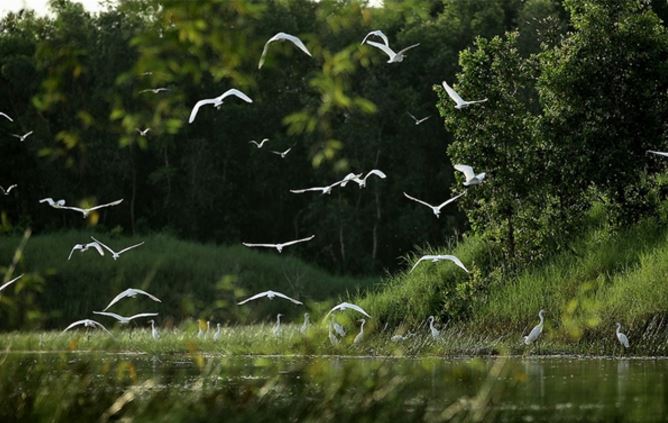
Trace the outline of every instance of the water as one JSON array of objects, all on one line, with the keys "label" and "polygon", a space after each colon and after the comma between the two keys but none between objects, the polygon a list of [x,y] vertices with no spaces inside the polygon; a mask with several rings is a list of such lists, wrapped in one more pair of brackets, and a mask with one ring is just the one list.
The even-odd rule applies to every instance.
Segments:
[{"label": "water", "polygon": [[0,421],[101,421],[131,418],[137,421],[204,421],[218,419],[222,421],[386,421],[393,419],[400,421],[564,421],[665,421],[668,417],[668,360],[637,359],[519,358],[463,358],[459,359],[419,358],[241,356],[225,357],[196,354],[180,355],[136,355],[81,353],[9,353],[3,357],[0,369]]}]

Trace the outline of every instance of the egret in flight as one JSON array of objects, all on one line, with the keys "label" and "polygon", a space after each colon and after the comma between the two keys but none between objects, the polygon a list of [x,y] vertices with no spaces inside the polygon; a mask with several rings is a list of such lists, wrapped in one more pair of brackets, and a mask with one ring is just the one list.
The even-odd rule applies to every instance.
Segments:
[{"label": "egret in flight", "polygon": [[366,322],[367,321],[363,318],[357,321],[361,323],[360,330],[360,331],[354,339],[353,344],[358,344],[363,340],[364,336],[364,326]]},{"label": "egret in flight", "polygon": [[258,69],[261,69],[264,63],[268,49],[269,45],[273,42],[280,41],[287,41],[292,43],[306,54],[311,57],[313,57],[307,48],[299,38],[293,35],[282,32],[278,32],[265,43],[258,65]]},{"label": "egret in flight", "polygon": [[415,125],[417,126],[429,119],[432,116],[427,116],[423,118],[419,119],[415,117],[415,116],[408,112],[407,112],[410,117],[415,121]]},{"label": "egret in flight", "polygon": [[232,88],[226,91],[218,97],[207,99],[203,99],[198,101],[192,109],[189,118],[189,123],[192,123],[195,119],[201,107],[207,105],[213,105],[217,110],[224,104],[224,99],[230,96],[235,96],[248,103],[253,103],[252,99],[240,90]]},{"label": "egret in flight", "polygon": [[466,193],[466,191],[462,193],[450,199],[449,199],[437,206],[434,206],[426,202],[411,196],[404,192],[404,196],[409,199],[418,203],[426,206],[432,209],[434,215],[438,218],[440,217],[440,213],[442,208],[455,201]]},{"label": "egret in flight", "polygon": [[257,141],[253,140],[249,141],[249,143],[254,144],[258,149],[262,148],[265,143],[269,141],[269,139],[267,138],[265,138],[261,140],[262,141],[258,143]]},{"label": "egret in flight", "polygon": [[81,253],[87,252],[89,248],[94,248],[98,252],[100,256],[104,256],[104,252],[101,247],[97,242],[90,242],[92,243],[82,244],[76,244],[72,249],[68,257],[68,261],[70,260],[74,252],[77,251]]},{"label": "egret in flight", "polygon": [[154,94],[158,94],[158,93],[170,91],[168,88],[163,87],[159,87],[159,88],[150,89],[146,89],[139,92],[140,93],[144,93],[151,92]]},{"label": "egret in flight", "polygon": [[65,200],[61,200],[55,201],[51,198],[46,198],[39,201],[41,203],[48,203],[48,205],[54,208],[60,209],[64,209],[76,211],[82,213],[83,218],[87,218],[90,212],[104,208],[108,207],[115,206],[122,203],[124,199],[117,200],[113,202],[96,206],[89,208],[81,208],[77,207],[65,206]]},{"label": "egret in flight", "polygon": [[0,287],[0,292],[1,292],[8,287],[23,277],[23,274],[22,274],[17,277],[5,283],[1,286]]},{"label": "egret in flight", "polygon": [[221,335],[221,324],[219,323],[217,323],[216,330],[213,336],[213,340],[216,341],[220,339]]},{"label": "egret in flight", "polygon": [[10,193],[13,189],[18,187],[18,185],[17,184],[13,184],[11,185],[5,189],[4,187],[0,186],[0,189],[5,196],[9,195]]},{"label": "egret in flight", "polygon": [[125,325],[129,324],[133,320],[138,318],[149,317],[153,317],[158,316],[158,313],[140,313],[129,317],[125,317],[112,312],[103,312],[93,311],[93,314],[101,315],[114,318],[119,321],[120,324]]},{"label": "egret in flight", "polygon": [[98,240],[91,236],[92,239],[101,246],[112,254],[112,258],[115,260],[119,259],[121,254],[122,254],[130,250],[140,246],[144,244],[144,242],[139,243],[125,248],[117,252],[116,252],[106,245]]},{"label": "egret in flight", "polygon": [[539,324],[534,327],[530,332],[528,336],[524,336],[524,344],[528,345],[536,341],[542,333],[544,324],[544,315],[545,311],[541,309],[539,312],[539,317],[540,321]]},{"label": "egret in flight", "polygon": [[[377,48],[381,50],[390,57],[387,63],[398,63],[403,61],[406,56],[405,53],[409,50],[415,47],[419,46],[419,43],[410,46],[403,49],[398,52],[396,52],[389,47],[389,41],[383,32],[379,30],[369,32],[362,42]],[[368,40],[368,37],[372,35],[377,36],[382,39],[383,43],[380,43]]]},{"label": "egret in flight", "polygon": [[111,335],[111,334],[103,325],[96,321],[91,319],[84,319],[72,323],[68,327],[63,330],[63,333],[77,326],[83,325],[84,327],[89,328],[99,328]]},{"label": "egret in flight", "polygon": [[434,263],[445,260],[451,261],[466,272],[469,273],[469,272],[460,259],[453,255],[424,255],[414,264],[409,273],[413,271],[422,261],[430,261]]},{"label": "egret in flight", "polygon": [[316,235],[311,236],[306,238],[299,239],[278,244],[267,244],[245,243],[241,244],[245,246],[251,248],[255,247],[268,248],[274,248],[280,253],[282,252],[283,248],[300,243],[311,241]]},{"label": "egret in flight", "polygon": [[616,324],[616,336],[621,345],[625,348],[629,348],[630,346],[629,341],[626,335],[620,332],[621,328],[621,325],[618,321]]},{"label": "egret in flight", "polygon": [[[359,185],[359,188],[365,188],[367,179],[371,176],[376,176],[381,179],[385,179],[387,175],[383,172],[377,169],[373,169],[367,173],[363,178],[357,177],[350,179],[355,182]],[[350,174],[345,177],[348,177],[354,174]]]},{"label": "egret in flight", "polygon": [[135,128],[137,133],[141,136],[144,137],[151,131],[151,128],[147,128],[142,130],[143,129]]},{"label": "egret in flight", "polygon": [[108,305],[103,311],[107,311],[108,309],[119,301],[124,298],[135,298],[140,294],[145,296],[156,302],[161,302],[161,300],[145,291],[138,289],[131,288],[122,292],[115,297]]},{"label": "egret in flight", "polygon": [[291,148],[287,148],[289,149],[282,151],[284,152],[278,151],[270,151],[274,154],[275,154],[279,156],[283,159],[286,157],[291,150]]},{"label": "egret in flight", "polygon": [[363,40],[360,44],[362,45],[367,41],[370,36],[376,36],[380,38],[383,42],[384,44],[389,45],[389,40],[387,36],[380,30],[373,30],[366,35]]},{"label": "egret in flight", "polygon": [[298,305],[302,305],[303,303],[277,291],[273,291],[269,290],[270,291],[261,292],[236,304],[242,305],[248,302],[261,298],[266,297],[270,300],[272,300],[277,297],[285,299],[290,301]]},{"label": "egret in flight", "polygon": [[463,99],[459,94],[444,81],[443,80],[442,85],[450,98],[456,103],[455,108],[459,110],[466,108],[474,104],[486,102],[488,99],[486,98],[481,100],[467,101]]},{"label": "egret in flight", "polygon": [[486,173],[482,173],[476,174],[471,166],[461,164],[457,164],[453,166],[457,170],[463,173],[465,177],[465,182],[462,184],[466,187],[476,185],[482,183],[485,177]]},{"label": "egret in flight", "polygon": [[343,184],[343,181],[338,181],[327,186],[321,187],[314,187],[302,189],[291,189],[290,192],[295,194],[299,194],[307,192],[318,192],[318,191],[323,195],[327,194],[331,194],[331,190],[335,187]]},{"label": "egret in flight", "polygon": [[29,136],[33,134],[34,131],[30,131],[22,135],[16,134],[12,134],[12,136],[20,140],[20,142],[24,142]]},{"label": "egret in flight", "polygon": [[350,309],[358,312],[369,318],[371,318],[371,316],[364,310],[359,306],[351,303],[345,302],[343,302],[333,307],[325,316],[326,319],[332,312],[338,311],[342,311],[348,309]]},{"label": "egret in flight", "polygon": [[61,199],[56,201],[52,199],[54,198],[46,198],[39,200],[39,204],[46,203],[50,206],[50,207],[58,209],[60,209],[64,208],[65,204],[65,199]]}]

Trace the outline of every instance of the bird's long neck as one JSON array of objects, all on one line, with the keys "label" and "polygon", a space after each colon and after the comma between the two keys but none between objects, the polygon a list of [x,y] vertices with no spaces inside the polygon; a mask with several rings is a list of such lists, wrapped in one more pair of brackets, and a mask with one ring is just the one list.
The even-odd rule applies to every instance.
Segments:
[{"label": "bird's long neck", "polygon": [[360,329],[360,333],[363,333],[364,331],[364,326],[366,322],[364,321],[362,321]]},{"label": "bird's long neck", "polygon": [[619,324],[617,324],[616,329],[616,334],[619,335],[620,333],[621,325]]},{"label": "bird's long neck", "polygon": [[433,324],[434,320],[432,317],[429,322],[430,329],[432,329],[433,331],[434,328]]}]

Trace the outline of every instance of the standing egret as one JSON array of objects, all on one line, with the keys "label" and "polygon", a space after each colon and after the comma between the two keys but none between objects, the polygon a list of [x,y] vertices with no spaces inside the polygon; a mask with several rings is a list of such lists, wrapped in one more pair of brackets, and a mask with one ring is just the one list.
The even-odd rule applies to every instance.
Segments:
[{"label": "standing egret", "polygon": [[155,326],[155,322],[152,318],[150,321],[151,325],[151,333],[153,338],[156,339],[156,340],[160,338],[160,335],[158,330]]},{"label": "standing egret", "polygon": [[258,65],[258,69],[261,69],[264,63],[265,59],[268,49],[269,45],[273,42],[280,41],[288,41],[292,43],[306,54],[311,57],[313,57],[307,48],[299,38],[293,35],[282,32],[278,32],[265,43]]},{"label": "standing egret", "polygon": [[219,323],[217,323],[216,330],[213,336],[213,340],[216,341],[220,339],[221,333],[221,324]]},{"label": "standing egret", "polygon": [[206,337],[207,339],[210,332],[210,321],[208,321],[206,322],[207,328],[205,335],[205,339]]},{"label": "standing egret", "polygon": [[481,100],[467,101],[463,99],[459,94],[444,81],[443,80],[442,85],[450,98],[456,103],[455,108],[459,110],[466,108],[473,104],[486,102],[487,98]]},{"label": "standing egret", "polygon": [[629,341],[626,335],[620,332],[621,326],[621,325],[618,321],[616,324],[616,336],[618,340],[624,348],[629,348],[630,346]]},{"label": "standing egret", "polygon": [[544,315],[545,311],[542,309],[538,313],[540,321],[539,324],[534,327],[530,332],[528,336],[524,336],[524,344],[528,345],[536,341],[541,334],[543,329],[544,323]]},{"label": "standing egret", "polygon": [[115,261],[120,258],[120,255],[128,251],[140,246],[144,244],[144,242],[143,241],[139,243],[125,248],[117,252],[113,250],[105,244],[91,236],[91,240],[92,239],[101,246],[112,254],[112,257],[114,261]]},{"label": "standing egret", "polygon": [[465,177],[465,182],[462,184],[466,187],[476,185],[482,183],[487,173],[482,173],[476,174],[471,166],[461,164],[457,164],[453,166],[457,170],[463,173]]},{"label": "standing egret", "polygon": [[445,260],[451,261],[466,272],[469,273],[469,272],[460,259],[453,255],[425,255],[420,258],[414,265],[409,272],[410,273],[417,267],[419,263],[426,260],[430,261],[434,263]]},{"label": "standing egret", "polygon": [[354,339],[353,344],[357,344],[361,342],[363,340],[364,334],[364,326],[366,322],[366,320],[362,318],[357,322],[361,322],[360,331],[358,334]]},{"label": "standing egret", "polygon": [[280,336],[281,332],[281,323],[280,318],[283,316],[280,312],[276,317],[276,323],[273,328],[271,332],[275,335],[273,336]]},{"label": "standing egret", "polygon": [[300,329],[300,331],[303,335],[306,332],[309,326],[309,313],[304,313],[304,321]]},{"label": "standing egret", "polygon": [[429,316],[428,320],[432,338],[436,339],[439,338],[440,334],[440,331],[434,326],[434,322],[435,318],[432,314],[432,316]]},{"label": "standing egret", "polygon": [[291,298],[286,295],[276,291],[269,290],[264,292],[259,293],[240,302],[236,305],[242,305],[246,303],[266,296],[269,300],[273,300],[276,297],[282,298],[290,301],[298,305],[302,305],[303,303],[297,300]]}]

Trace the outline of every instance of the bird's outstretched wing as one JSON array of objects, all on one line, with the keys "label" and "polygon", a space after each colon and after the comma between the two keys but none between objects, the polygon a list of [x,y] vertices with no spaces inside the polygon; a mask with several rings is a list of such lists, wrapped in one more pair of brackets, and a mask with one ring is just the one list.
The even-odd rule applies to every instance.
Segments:
[{"label": "bird's outstretched wing", "polygon": [[468,181],[472,179],[476,176],[474,171],[472,167],[467,165],[460,164],[456,164],[453,168],[463,173],[465,177],[466,181]]},{"label": "bird's outstretched wing", "polygon": [[0,292],[7,288],[9,286],[23,277],[23,274],[22,274],[17,277],[5,283],[1,286],[0,287]]},{"label": "bird's outstretched wing", "polygon": [[420,45],[420,43],[416,43],[418,44],[411,45],[401,50],[396,54],[398,55],[402,55],[409,50],[414,48]]},{"label": "bird's outstretched wing", "polygon": [[119,251],[117,254],[122,254],[130,250],[140,246],[144,244],[143,240],[142,242],[125,248]]},{"label": "bird's outstretched wing", "polygon": [[416,264],[414,264],[409,272],[410,274],[422,261],[431,259],[433,256],[426,255],[424,256],[423,256],[414,263]]},{"label": "bird's outstretched wing", "polygon": [[340,185],[341,187],[345,187],[346,186],[348,182],[353,181],[357,182],[359,185],[360,181],[359,179],[362,175],[362,173],[357,174],[353,173],[349,173],[340,181]]},{"label": "bird's outstretched wing", "polygon": [[386,174],[383,172],[377,169],[373,169],[367,173],[363,179],[366,181],[366,180],[369,176],[374,175],[380,178],[380,179],[384,179],[386,178]]},{"label": "bird's outstretched wing", "polygon": [[18,187],[17,183],[12,185],[10,185],[6,190],[6,192],[3,188],[3,192],[5,192],[5,194],[9,194],[13,189]]},{"label": "bird's outstretched wing", "polygon": [[249,243],[243,243],[241,244],[247,247],[259,247],[272,248],[276,248],[278,244],[267,244]]},{"label": "bird's outstretched wing", "polygon": [[451,261],[466,272],[469,273],[468,269],[467,269],[459,258],[453,255],[439,255],[434,257],[439,260],[447,260]]},{"label": "bird's outstretched wing", "polygon": [[119,301],[127,296],[128,296],[131,291],[132,290],[128,289],[120,293],[115,297],[112,300],[103,310],[104,311],[108,310],[108,309]]},{"label": "bird's outstretched wing", "polygon": [[303,303],[288,296],[279,292],[274,291],[274,295],[278,297],[283,298],[292,302],[295,304],[302,305]]},{"label": "bird's outstretched wing", "polygon": [[[114,251],[109,247],[105,244],[98,240],[92,236],[91,235],[91,239],[100,246],[109,251],[112,255],[115,254],[117,253]],[[108,308],[112,305],[110,304],[107,308]],[[103,253],[102,251],[102,255],[104,255]],[[100,251],[99,249],[98,251]]]},{"label": "bird's outstretched wing", "polygon": [[80,244],[77,244],[73,246],[67,260],[69,261],[75,251],[79,251],[83,250],[84,246]]},{"label": "bird's outstretched wing", "polygon": [[242,305],[250,301],[256,300],[256,299],[267,296],[270,291],[266,291],[254,295],[236,304],[238,305]]},{"label": "bird's outstretched wing", "polygon": [[406,113],[414,120],[417,125],[419,121],[419,119],[418,119],[413,115],[409,112]]},{"label": "bird's outstretched wing", "polygon": [[251,98],[241,91],[237,89],[233,88],[226,91],[219,97],[220,101],[224,100],[225,98],[233,95],[249,103],[253,102]]},{"label": "bird's outstretched wing", "polygon": [[159,302],[163,302],[155,296],[147,292],[140,289],[133,289],[134,292],[144,295],[148,297],[154,301]]},{"label": "bird's outstretched wing", "polygon": [[100,205],[86,209],[89,212],[97,210],[102,208],[114,206],[121,204],[121,203],[125,200],[121,199],[109,203]]},{"label": "bird's outstretched wing", "polygon": [[446,81],[442,81],[442,85],[451,99],[457,103],[458,105],[461,104],[465,103],[465,102],[457,92],[452,88],[448,85]]},{"label": "bird's outstretched wing", "polygon": [[281,244],[285,247],[286,246],[294,245],[295,244],[309,241],[315,238],[315,235],[312,235],[312,236],[305,238],[295,240],[283,243]]},{"label": "bird's outstretched wing", "polygon": [[403,195],[409,199],[424,205],[428,207],[432,208],[435,207],[430,204],[418,199],[411,196],[404,192]]},{"label": "bird's outstretched wing", "polygon": [[7,119],[11,122],[13,122],[13,119],[8,115],[2,112],[0,112],[0,116],[1,116]]},{"label": "bird's outstretched wing", "polygon": [[329,311],[325,317],[326,318],[330,314],[335,311],[340,310],[351,309],[356,311],[364,315],[369,318],[371,318],[371,316],[364,310],[359,306],[358,305],[346,302],[344,302],[334,307]]},{"label": "bird's outstretched wing", "polygon": [[98,242],[93,242],[87,244],[88,247],[92,247],[95,248],[98,253],[102,256],[103,256],[105,255],[104,251],[101,246]]},{"label": "bird's outstretched wing", "polygon": [[454,197],[449,199],[442,203],[438,206],[438,209],[440,209],[451,203],[455,201],[462,196],[466,194],[467,191],[465,191],[460,194],[459,194]]},{"label": "bird's outstretched wing", "polygon": [[380,37],[386,45],[389,45],[389,41],[386,35],[380,30],[375,30],[368,33],[360,44],[364,44],[370,36],[374,35]]},{"label": "bird's outstretched wing", "polygon": [[218,100],[214,99],[202,99],[204,100],[199,100],[192,109],[189,118],[189,124],[190,124],[194,121],[199,110],[202,106],[212,104],[216,104]]},{"label": "bird's outstretched wing", "polygon": [[148,317],[155,317],[159,315],[159,313],[140,313],[132,316],[128,317],[128,320],[133,320],[137,318]]},{"label": "bird's outstretched wing", "polygon": [[375,47],[381,50],[385,53],[390,57],[390,59],[397,55],[396,54],[389,46],[388,46],[384,44],[371,41],[367,41],[367,44]]},{"label": "bird's outstretched wing", "polygon": [[668,152],[662,152],[658,151],[648,150],[647,153],[649,153],[659,155],[664,157],[668,157]]},{"label": "bird's outstretched wing", "polygon": [[268,40],[265,44],[263,50],[260,60],[258,64],[258,69],[262,68],[268,49],[269,44],[275,41],[286,40],[291,42],[309,56],[313,57],[310,52],[299,38],[295,36],[283,32],[279,32]]},{"label": "bird's outstretched wing", "polygon": [[87,323],[88,319],[84,319],[82,320],[76,321],[72,323],[63,330],[63,332],[65,332],[76,326]]},{"label": "bird's outstretched wing", "polygon": [[311,187],[313,188],[299,189],[296,190],[292,189],[289,191],[292,193],[297,194],[314,191],[323,191],[327,188],[323,187]]},{"label": "bird's outstretched wing", "polygon": [[112,312],[104,312],[93,311],[93,314],[101,315],[115,318],[116,319],[119,321],[122,321],[126,319],[124,317]]}]

